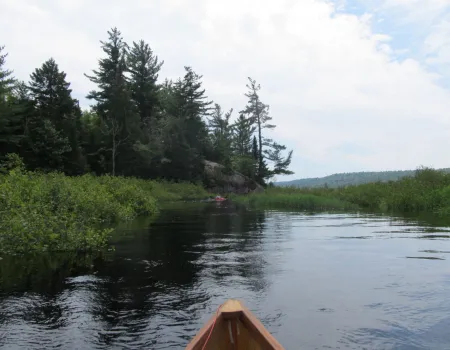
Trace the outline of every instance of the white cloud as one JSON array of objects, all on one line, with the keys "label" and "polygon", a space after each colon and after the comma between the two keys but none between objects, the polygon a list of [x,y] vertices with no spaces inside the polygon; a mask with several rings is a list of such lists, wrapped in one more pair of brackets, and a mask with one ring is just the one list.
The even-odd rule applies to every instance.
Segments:
[{"label": "white cloud", "polygon": [[[314,0],[291,1],[287,0],[231,0],[226,2],[169,0],[135,1],[64,1],[0,0],[0,31],[7,34],[2,38],[10,53],[9,63],[19,78],[26,79],[33,69],[52,55],[67,74],[79,99],[93,87],[83,75],[94,69],[101,54],[99,40],[106,40],[106,30],[115,25],[122,31],[127,41],[145,39],[165,63],[162,77],[176,77],[183,74],[183,65],[190,65],[204,77],[205,86],[210,96],[226,109],[232,107],[239,111],[245,104],[244,93],[248,75],[262,84],[262,98],[269,104],[277,127],[274,134],[294,149],[294,177],[319,176],[340,171],[413,168],[421,164],[439,167],[448,166],[445,150],[450,146],[450,120],[447,116],[450,105],[450,92],[438,85],[439,76],[428,72],[423,64],[411,58],[401,61],[396,60],[389,36],[373,32],[371,14],[358,16],[342,12],[342,3]],[[385,0],[382,11],[403,11],[411,20],[419,21],[418,12],[410,2],[420,8],[420,1]],[[442,53],[445,34],[430,33],[427,43],[429,50]],[[429,0],[428,16],[435,16],[446,8],[448,1]],[[365,152],[351,152],[348,145],[356,149]]]},{"label": "white cloud", "polygon": [[382,8],[397,12],[397,17],[403,23],[408,22],[413,24],[425,33],[425,38],[423,47],[425,55],[429,56],[427,60],[428,64],[449,64],[450,58],[450,42],[449,38],[450,32],[450,0],[384,0]]},{"label": "white cloud", "polygon": [[424,49],[426,57],[426,63],[433,67],[436,67],[438,71],[448,76],[450,75],[450,13],[430,28],[430,32],[424,42]]},{"label": "white cloud", "polygon": [[386,10],[395,11],[401,15],[399,19],[402,21],[408,21],[418,23],[426,23],[431,24],[447,10],[450,6],[450,0],[383,0],[382,2],[381,8]]}]

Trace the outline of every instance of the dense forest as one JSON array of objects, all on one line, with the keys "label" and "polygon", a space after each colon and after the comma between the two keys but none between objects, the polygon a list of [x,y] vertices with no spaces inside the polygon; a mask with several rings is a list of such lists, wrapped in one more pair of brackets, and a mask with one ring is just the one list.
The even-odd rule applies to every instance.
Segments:
[{"label": "dense forest", "polygon": [[71,96],[72,91],[64,73],[52,57],[33,71],[28,82],[17,81],[12,71],[7,68],[7,54],[4,47],[0,47],[0,161],[4,171],[18,154],[22,159],[27,169],[42,172],[58,171],[70,176],[88,173],[99,175],[107,174],[137,177],[147,179],[163,178],[178,181],[204,181],[204,159],[223,164],[228,171],[235,170],[263,184],[274,175],[292,173],[288,168],[291,161],[292,151],[283,154],[286,147],[268,138],[266,130],[274,128],[269,113],[269,106],[260,100],[260,85],[248,77],[247,92],[248,103],[234,118],[233,110],[223,111],[219,104],[209,100],[202,85],[202,77],[190,67],[185,67],[185,75],[175,81],[166,79],[160,82],[159,73],[164,63],[143,40],[127,45],[117,27],[108,31],[108,40],[99,42],[105,55],[97,61],[99,66],[84,75],[97,86],[86,96],[92,103],[90,110],[81,110],[78,101]]},{"label": "dense forest", "polygon": [[[416,170],[400,170],[396,171],[365,172],[340,173],[318,178],[307,178],[288,181],[276,182],[275,181],[274,186],[287,187],[309,188],[324,187],[334,188],[357,185],[376,182],[383,182],[396,181],[402,178],[414,176],[416,174]],[[446,168],[437,170],[450,173],[450,168]]]}]

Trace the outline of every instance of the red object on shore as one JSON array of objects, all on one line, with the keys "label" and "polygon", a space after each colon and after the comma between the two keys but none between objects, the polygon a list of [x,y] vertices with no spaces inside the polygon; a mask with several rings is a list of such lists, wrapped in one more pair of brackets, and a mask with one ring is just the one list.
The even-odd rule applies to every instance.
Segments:
[{"label": "red object on shore", "polygon": [[215,199],[215,201],[225,201],[226,199],[226,198],[218,196],[216,196]]}]

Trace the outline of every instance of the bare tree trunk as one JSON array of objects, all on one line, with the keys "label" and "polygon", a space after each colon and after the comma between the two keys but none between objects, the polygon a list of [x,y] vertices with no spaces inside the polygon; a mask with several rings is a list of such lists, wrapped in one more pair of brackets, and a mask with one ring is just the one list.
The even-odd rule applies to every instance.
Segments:
[{"label": "bare tree trunk", "polygon": [[119,126],[115,121],[114,123],[113,121],[111,130],[112,140],[112,150],[111,148],[112,156],[112,176],[115,176],[115,172],[116,160],[117,150],[118,144],[116,140],[116,137],[120,130]]},{"label": "bare tree trunk", "polygon": [[258,107],[259,99],[257,99],[256,104],[255,113],[257,120],[258,129],[259,149],[258,169],[258,173],[257,178],[258,176],[258,181],[262,180],[260,178],[262,175],[262,170],[263,165],[262,160],[263,160],[262,145],[262,140],[261,121],[260,112]]},{"label": "bare tree trunk", "polygon": [[122,139],[117,139],[121,132],[123,128],[116,120],[111,120],[109,124],[104,124],[104,128],[103,133],[111,137],[112,145],[110,149],[111,153],[112,161],[112,176],[116,176],[116,160],[118,153],[118,149],[122,143],[126,141],[129,137],[129,135]]},{"label": "bare tree trunk", "polygon": [[112,176],[115,176],[116,154],[116,144],[115,137],[113,137],[112,155]]}]

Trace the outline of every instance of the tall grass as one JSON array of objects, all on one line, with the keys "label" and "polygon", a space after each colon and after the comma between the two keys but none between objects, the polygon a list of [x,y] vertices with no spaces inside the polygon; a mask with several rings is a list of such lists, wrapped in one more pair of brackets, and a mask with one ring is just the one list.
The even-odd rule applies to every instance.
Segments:
[{"label": "tall grass", "polygon": [[265,194],[254,194],[239,200],[252,205],[279,208],[294,208],[315,210],[328,209],[343,209],[358,208],[370,210],[377,210],[396,212],[428,212],[443,215],[450,215],[450,174],[427,168],[417,169],[414,176],[403,178],[397,181],[372,183],[336,188],[311,188],[277,187],[268,189]]},{"label": "tall grass", "polygon": [[131,220],[140,215],[152,215],[158,212],[158,203],[163,201],[202,198],[208,195],[200,186],[190,184],[149,181],[131,178],[85,175],[77,177],[69,177],[59,173],[41,174],[16,168],[0,176],[0,251],[12,253],[35,251],[76,251],[97,249],[106,245],[114,223]]},{"label": "tall grass", "polygon": [[350,210],[357,209],[357,206],[353,204],[336,198],[320,196],[313,194],[305,193],[301,193],[297,191],[293,191],[289,192],[284,189],[272,188],[261,194],[253,194],[246,196],[234,197],[234,200],[253,207],[262,208],[285,209],[312,210]]},{"label": "tall grass", "polygon": [[203,199],[209,196],[209,193],[205,190],[201,184],[195,184],[182,182],[182,183],[171,182],[164,180],[149,180],[133,179],[127,178],[126,181],[134,182],[144,189],[147,192],[160,202],[165,202],[185,200],[190,200]]},{"label": "tall grass", "polygon": [[407,212],[427,212],[442,213],[450,209],[450,174],[426,168],[416,170],[415,176],[403,178],[397,181],[371,183],[335,189],[317,189],[317,193],[324,196],[337,198],[357,204],[361,208],[386,211]]}]

